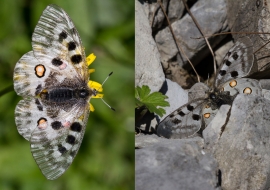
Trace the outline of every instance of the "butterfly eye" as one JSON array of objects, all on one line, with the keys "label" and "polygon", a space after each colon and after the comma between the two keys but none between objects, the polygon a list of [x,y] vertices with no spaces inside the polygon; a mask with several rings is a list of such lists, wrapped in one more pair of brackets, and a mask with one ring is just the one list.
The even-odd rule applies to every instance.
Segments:
[{"label": "butterfly eye", "polygon": [[80,98],[84,98],[88,96],[89,94],[87,90],[85,89],[81,89],[79,92],[79,96]]},{"label": "butterfly eye", "polygon": [[93,89],[93,95],[96,96],[98,92],[96,89]]},{"label": "butterfly eye", "polygon": [[232,80],[229,84],[231,88],[232,86],[232,88],[235,87],[237,85],[237,81],[236,80]]},{"label": "butterfly eye", "polygon": [[244,89],[243,92],[243,93],[247,94],[251,94],[252,93],[252,89],[248,87]]},{"label": "butterfly eye", "polygon": [[216,95],[213,93],[211,93],[210,96],[211,99],[216,99]]}]

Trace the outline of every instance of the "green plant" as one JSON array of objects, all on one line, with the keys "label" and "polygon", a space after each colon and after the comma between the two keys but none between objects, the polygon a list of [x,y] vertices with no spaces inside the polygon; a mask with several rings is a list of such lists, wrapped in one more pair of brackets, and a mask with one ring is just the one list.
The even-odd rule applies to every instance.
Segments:
[{"label": "green plant", "polygon": [[148,86],[144,85],[141,87],[137,86],[135,89],[135,99],[136,109],[136,113],[139,113],[141,117],[148,111],[151,113],[154,113],[160,116],[161,117],[166,113],[164,109],[161,107],[165,107],[170,106],[169,103],[164,99],[168,98],[168,97],[159,92],[156,92],[150,93],[150,89]]}]

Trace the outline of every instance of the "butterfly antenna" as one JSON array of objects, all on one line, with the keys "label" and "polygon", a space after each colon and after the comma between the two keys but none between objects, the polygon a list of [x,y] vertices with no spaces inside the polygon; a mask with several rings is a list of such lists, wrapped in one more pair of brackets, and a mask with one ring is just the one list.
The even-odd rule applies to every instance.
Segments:
[{"label": "butterfly antenna", "polygon": [[104,81],[101,86],[103,86],[103,85],[113,73],[112,71],[110,74],[109,72],[109,74]]},{"label": "butterfly antenna", "polygon": [[[103,101],[104,104],[108,106],[111,110],[115,111],[115,109],[108,104],[103,98],[99,98]],[[108,79],[113,73],[112,71],[110,74],[109,72],[109,74],[106,78],[101,85],[101,86],[100,89]],[[97,92],[99,90],[98,88]]]},{"label": "butterfly antenna", "polygon": [[105,99],[104,101],[103,98],[99,98],[103,101],[104,104],[108,106],[111,110],[115,111],[116,110],[112,107],[106,102],[105,103]]}]

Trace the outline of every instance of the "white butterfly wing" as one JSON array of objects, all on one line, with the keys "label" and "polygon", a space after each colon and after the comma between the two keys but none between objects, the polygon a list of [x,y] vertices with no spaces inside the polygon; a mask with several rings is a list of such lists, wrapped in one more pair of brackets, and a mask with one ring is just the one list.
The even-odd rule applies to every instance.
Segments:
[{"label": "white butterfly wing", "polygon": [[[85,60],[85,55],[79,35],[72,22],[65,11],[56,5],[49,5],[43,12],[32,36],[32,44],[33,50],[25,54],[17,63],[14,70],[14,87],[17,94],[23,96],[36,96],[36,89],[46,89],[50,84],[52,85],[56,82],[61,82],[68,78],[74,80],[79,80],[87,83],[89,79],[88,66]],[[52,81],[47,83],[45,87],[46,80],[52,75],[56,76],[57,81]]]},{"label": "white butterfly wing", "polygon": [[53,180],[57,178],[65,172],[72,162],[77,153],[82,141],[89,114],[89,109],[84,110],[86,106],[83,106],[76,104],[67,112],[61,109],[57,110],[59,111],[57,118],[49,118],[46,113],[50,108],[43,106],[39,99],[24,99],[19,102],[15,111],[16,119],[15,121],[18,128],[18,132],[26,139],[30,141],[31,145],[31,151],[34,158],[40,169],[47,179]]},{"label": "white butterfly wing", "polygon": [[78,72],[78,74],[86,80],[87,80],[89,76],[88,71],[88,67],[85,60],[85,56],[84,49],[81,42],[79,35],[72,21],[66,12],[62,9],[56,5],[49,5],[43,12],[35,28],[32,38],[32,45],[35,57],[41,62],[45,61],[57,67],[61,70],[66,70],[62,67],[67,67],[66,71],[70,70],[73,72]]},{"label": "white butterfly wing", "polygon": [[[45,62],[40,62],[34,55],[32,50],[22,56],[20,60],[17,63],[14,69],[14,76],[13,76],[15,92],[19,95],[25,97],[30,96],[28,97],[33,97],[37,96],[40,91],[56,84],[62,82],[66,79],[70,79],[77,83],[81,81],[80,77],[70,70],[61,71],[56,67]],[[55,81],[50,80],[51,78],[55,78]]]},{"label": "white butterfly wing", "polygon": [[237,42],[234,45],[228,52],[224,58],[222,65],[219,69],[219,70],[216,77],[215,83],[216,87],[232,79],[241,78],[245,77],[251,74],[256,71],[257,66],[255,61],[254,59],[253,50],[253,46],[251,40],[246,35],[245,37],[239,38]]},{"label": "white butterfly wing", "polygon": [[89,113],[89,109],[88,100],[80,99],[75,99],[64,104],[42,100],[40,93],[42,92],[46,93],[48,89],[55,89],[63,87],[67,89],[73,89],[79,87],[83,87],[87,88],[87,83],[89,79],[88,66],[85,60],[85,56],[79,35],[72,22],[65,11],[56,5],[49,5],[43,12],[32,36],[32,44],[33,50],[25,54],[17,63],[14,70],[14,87],[17,94],[25,98],[18,103],[15,112],[15,120],[19,133],[26,139],[30,141],[32,154],[43,174],[49,179],[55,179],[62,175],[72,162],[81,144],[85,129]]},{"label": "white butterfly wing", "polygon": [[193,135],[197,132],[199,131],[203,124],[203,121],[201,116],[202,114],[202,109],[205,105],[205,99],[198,99],[182,106],[169,115],[160,123],[159,124],[157,128],[157,134],[164,137],[169,138],[185,138],[189,137]]}]

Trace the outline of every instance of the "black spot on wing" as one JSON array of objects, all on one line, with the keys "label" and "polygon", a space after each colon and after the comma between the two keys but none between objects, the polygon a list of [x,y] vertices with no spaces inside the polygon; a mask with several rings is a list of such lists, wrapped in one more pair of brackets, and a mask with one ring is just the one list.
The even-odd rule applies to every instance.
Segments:
[{"label": "black spot on wing", "polygon": [[230,64],[232,63],[228,60],[224,63],[228,66],[232,65]]},{"label": "black spot on wing", "polygon": [[75,42],[72,41],[68,43],[68,50],[71,51],[76,49],[76,45]]},{"label": "black spot on wing", "polygon": [[74,151],[72,151],[70,152],[70,156],[75,157],[77,152],[75,149]]},{"label": "black spot on wing", "polygon": [[55,121],[51,123],[51,125],[54,130],[58,130],[63,127],[61,122],[57,121]]},{"label": "black spot on wing", "polygon": [[52,60],[52,64],[57,67],[63,64],[63,63],[59,58],[55,58]]},{"label": "black spot on wing", "polygon": [[195,108],[191,105],[187,105],[187,109],[190,111],[191,111]]},{"label": "black spot on wing", "polygon": [[193,120],[194,120],[198,121],[200,118],[201,117],[197,114],[193,114],[192,116]]},{"label": "black spot on wing", "polygon": [[68,38],[67,37],[67,33],[64,31],[62,31],[59,35],[59,42],[62,43],[64,39]]},{"label": "black spot on wing", "polygon": [[231,73],[231,77],[237,77],[238,76],[238,72],[236,71],[232,71]]},{"label": "black spot on wing", "polygon": [[78,122],[74,122],[70,127],[71,130],[77,132],[81,132],[82,128],[82,125]]},{"label": "black spot on wing", "polygon": [[234,60],[237,60],[239,56],[238,56],[237,52],[234,52],[232,56]]},{"label": "black spot on wing", "polygon": [[185,113],[181,111],[177,113],[181,116],[185,116]]},{"label": "black spot on wing", "polygon": [[180,120],[176,118],[171,121],[175,124],[177,124],[181,123],[181,120]]},{"label": "black spot on wing", "polygon": [[35,95],[37,95],[41,92],[42,88],[41,84],[39,84],[36,88]]},{"label": "black spot on wing", "polygon": [[75,143],[75,137],[72,135],[68,135],[66,141],[68,143],[72,145],[76,144]]},{"label": "black spot on wing", "polygon": [[58,151],[62,154],[66,153],[67,151],[67,149],[60,144],[59,146],[58,144]]},{"label": "black spot on wing", "polygon": [[82,60],[82,56],[80,54],[76,54],[72,56],[71,59],[71,60],[73,64],[77,64],[81,62]]},{"label": "black spot on wing", "polygon": [[43,107],[37,98],[36,100],[35,98],[35,104],[36,104],[39,111],[43,111]]},{"label": "black spot on wing", "polygon": [[226,71],[224,70],[220,70],[219,73],[222,77],[223,76],[226,74]]}]

